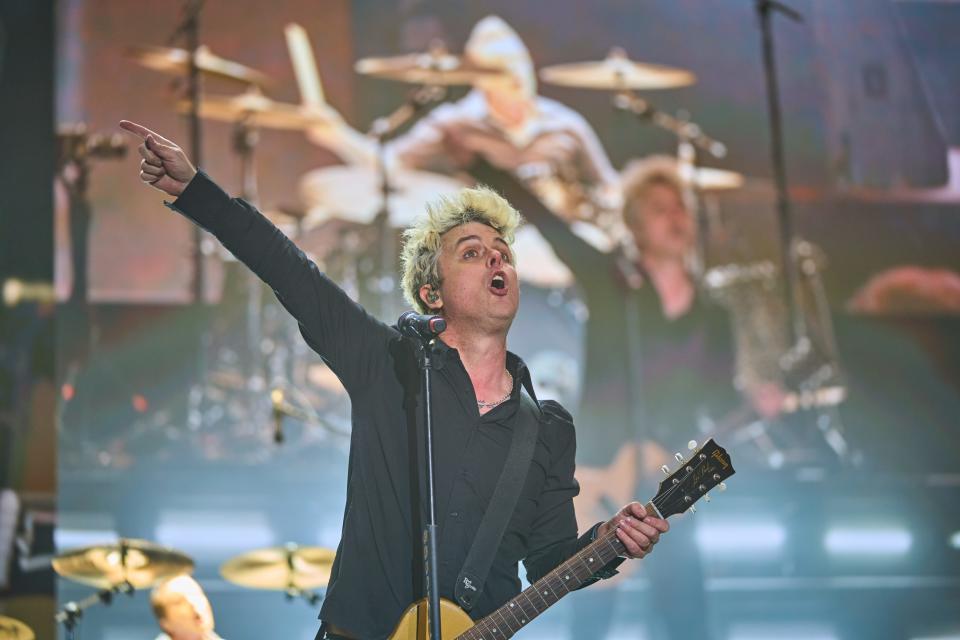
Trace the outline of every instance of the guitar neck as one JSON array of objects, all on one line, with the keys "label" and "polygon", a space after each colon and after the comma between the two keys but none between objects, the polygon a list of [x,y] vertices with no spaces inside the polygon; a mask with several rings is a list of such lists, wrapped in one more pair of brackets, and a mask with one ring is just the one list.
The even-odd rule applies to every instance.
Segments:
[{"label": "guitar neck", "polygon": [[[567,594],[581,587],[599,570],[615,558],[627,552],[613,529],[582,549],[495,611],[481,620],[467,632],[459,636],[457,640],[493,640],[512,637],[519,630]],[[645,506],[648,513],[661,513],[651,501]]]}]

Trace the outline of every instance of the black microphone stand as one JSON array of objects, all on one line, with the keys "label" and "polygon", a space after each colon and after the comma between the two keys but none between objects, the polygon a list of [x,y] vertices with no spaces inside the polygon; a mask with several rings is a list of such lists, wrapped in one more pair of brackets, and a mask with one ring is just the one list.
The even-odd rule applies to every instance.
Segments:
[{"label": "black microphone stand", "polygon": [[428,521],[423,530],[422,539],[424,554],[424,569],[426,581],[429,616],[430,640],[441,640],[441,624],[438,567],[436,503],[435,494],[435,476],[433,446],[431,379],[431,371],[434,367],[433,354],[436,344],[436,337],[432,335],[410,335],[417,348],[418,363],[422,373],[422,382],[424,405],[424,413],[428,515]]},{"label": "black microphone stand", "polygon": [[792,342],[796,343],[804,332],[801,319],[798,312],[797,291],[797,274],[794,256],[794,236],[793,223],[787,184],[782,125],[782,118],[774,53],[774,45],[771,18],[772,12],[779,12],[796,22],[803,22],[802,16],[791,8],[775,0],[755,0],[755,7],[760,20],[762,40],[767,99],[771,136],[771,152],[777,198],[777,206],[781,245],[781,256],[784,279],[784,289],[788,313],[788,325]]}]

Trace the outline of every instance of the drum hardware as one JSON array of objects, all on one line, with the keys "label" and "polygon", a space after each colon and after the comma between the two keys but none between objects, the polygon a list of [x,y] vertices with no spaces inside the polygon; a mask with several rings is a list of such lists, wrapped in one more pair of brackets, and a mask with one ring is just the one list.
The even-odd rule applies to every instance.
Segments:
[{"label": "drum hardware", "polygon": [[[271,85],[269,77],[256,70],[214,54],[207,45],[200,45],[196,51],[196,70],[205,77],[221,79],[246,85],[264,88]],[[181,76],[189,73],[191,54],[187,49],[151,46],[134,46],[127,49],[127,56],[147,68],[170,75]]]},{"label": "drum hardware", "polygon": [[315,607],[323,598],[315,589],[325,587],[329,581],[335,555],[334,550],[318,547],[302,547],[294,543],[289,543],[281,547],[264,548],[244,553],[228,560],[221,567],[220,572],[224,579],[236,585],[254,589],[283,591],[287,601],[301,599]]},{"label": "drum hardware", "polygon": [[474,64],[467,58],[449,53],[442,41],[434,40],[427,52],[388,57],[374,57],[357,60],[354,68],[357,73],[377,78],[393,80],[406,83],[431,87],[466,85],[472,85],[481,81],[495,79],[504,75],[504,70]]},{"label": "drum hardware", "polygon": [[374,120],[368,133],[377,143],[377,168],[379,181],[380,207],[373,221],[378,233],[378,261],[372,289],[378,293],[379,315],[383,317],[391,316],[395,310],[386,294],[396,289],[395,267],[396,257],[395,244],[390,223],[395,185],[402,183],[391,175],[393,168],[387,156],[386,144],[401,128],[430,107],[444,100],[447,94],[446,86],[470,84],[489,77],[503,74],[500,70],[484,68],[473,64],[465,58],[451,54],[440,41],[435,41],[427,52],[386,58],[368,58],[359,60],[354,67],[357,72],[364,75],[419,85],[408,94],[404,102],[389,114]]},{"label": "drum hardware", "polygon": [[35,635],[31,628],[23,622],[16,619],[0,615],[0,640],[35,640]]},{"label": "drum hardware", "polygon": [[556,65],[546,67],[540,70],[539,77],[546,83],[569,87],[613,91],[663,89],[687,86],[696,83],[696,76],[687,70],[659,65],[636,62],[629,59],[624,49],[615,46],[604,60]]},{"label": "drum hardware", "polygon": [[194,563],[185,553],[144,540],[122,539],[116,543],[80,548],[56,556],[52,561],[53,570],[64,578],[97,588],[98,592],[79,601],[67,603],[55,616],[55,620],[63,625],[70,640],[76,637],[76,630],[84,611],[99,603],[110,606],[116,594],[125,594],[132,597],[135,590],[150,588],[169,578],[193,571]]}]

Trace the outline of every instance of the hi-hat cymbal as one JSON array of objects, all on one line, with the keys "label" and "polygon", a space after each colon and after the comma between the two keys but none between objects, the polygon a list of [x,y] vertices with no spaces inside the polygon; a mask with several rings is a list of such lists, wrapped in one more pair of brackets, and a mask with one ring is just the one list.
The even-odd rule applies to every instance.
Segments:
[{"label": "hi-hat cymbal", "polygon": [[127,582],[137,589],[148,588],[165,579],[193,571],[194,564],[191,558],[179,551],[144,540],[122,539],[118,543],[86,547],[66,552],[55,557],[52,562],[54,570],[61,576],[96,588],[105,589]]},{"label": "hi-hat cymbal", "polygon": [[[361,166],[333,166],[313,170],[302,177],[300,185],[301,197],[308,209],[308,214],[304,221],[304,228],[308,231],[331,219],[340,219],[365,225],[372,222],[382,207],[381,178],[378,170]],[[454,194],[464,186],[459,181],[443,175],[429,172],[405,169],[395,169],[390,172],[390,225],[401,229],[408,226],[425,210],[425,205],[441,196]]]},{"label": "hi-hat cymbal", "polygon": [[364,75],[416,84],[431,85],[469,85],[481,80],[504,75],[504,70],[497,68],[483,67],[475,64],[464,57],[451,54],[441,46],[436,46],[427,52],[388,57],[365,58],[356,62],[355,71]]},{"label": "hi-hat cymbal", "polygon": [[539,75],[544,82],[557,85],[588,89],[610,90],[614,91],[632,89],[662,89],[686,86],[696,82],[696,76],[691,72],[677,68],[631,61],[622,48],[614,48],[604,60],[548,66],[540,70]]},{"label": "hi-hat cymbal", "polygon": [[[206,75],[262,87],[270,85],[270,80],[265,74],[235,62],[220,57],[212,53],[208,47],[202,46],[197,49],[197,67],[200,72]],[[170,74],[186,74],[189,66],[190,52],[184,49],[149,46],[136,46],[128,49],[128,56],[147,68]]]},{"label": "hi-hat cymbal", "polygon": [[245,553],[230,559],[221,566],[221,574],[227,581],[249,588],[274,590],[301,589],[311,589],[324,586],[328,583],[335,554],[334,550],[318,547],[301,547],[293,544],[282,547],[265,548]]},{"label": "hi-hat cymbal", "polygon": [[27,625],[20,621],[6,616],[0,616],[0,640],[35,640],[35,635],[31,629]]},{"label": "hi-hat cymbal", "polygon": [[[278,102],[267,97],[254,88],[242,94],[234,96],[217,96],[209,95],[202,97],[198,111],[201,118],[237,123],[242,122],[251,127],[258,127],[293,130],[302,130],[329,124],[330,120],[319,108]],[[190,111],[190,101],[181,101],[177,109],[183,113]]]}]

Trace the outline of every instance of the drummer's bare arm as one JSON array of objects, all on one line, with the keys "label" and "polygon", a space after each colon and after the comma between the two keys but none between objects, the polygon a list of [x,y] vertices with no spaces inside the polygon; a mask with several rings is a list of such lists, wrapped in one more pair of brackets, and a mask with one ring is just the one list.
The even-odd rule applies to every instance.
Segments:
[{"label": "drummer's bare arm", "polygon": [[413,169],[437,169],[436,163],[464,165],[470,160],[459,162],[461,154],[447,144],[444,124],[448,110],[442,105],[424,116],[407,132],[387,143],[381,152],[375,138],[353,128],[332,108],[325,105],[322,109],[331,116],[327,124],[309,129],[307,134],[309,140],[335,153],[346,163],[373,167],[378,165],[382,157],[389,167],[401,167]]},{"label": "drummer's bare arm", "polygon": [[378,162],[376,141],[369,136],[357,130],[347,123],[338,112],[328,105],[324,105],[321,109],[327,118],[327,123],[307,129],[307,138],[313,143],[323,147],[336,154],[344,163],[373,167]]},{"label": "drummer's bare arm", "polygon": [[613,167],[606,152],[594,130],[586,120],[579,114],[574,112],[571,125],[575,134],[582,144],[582,155],[584,167],[595,186],[593,196],[595,202],[599,208],[619,214],[622,204],[622,192],[619,174]]},{"label": "drummer's bare arm", "polygon": [[281,303],[298,321],[304,336],[312,348],[320,354],[338,375],[348,390],[365,382],[362,377],[370,373],[365,355],[380,353],[393,334],[386,326],[370,316],[334,283],[286,236],[247,202],[230,197],[205,175],[194,168],[185,154],[175,143],[136,123],[122,121],[121,128],[144,139],[139,150],[142,158],[140,176],[142,181],[178,199],[169,206],[213,234],[242,262],[273,289]]}]

